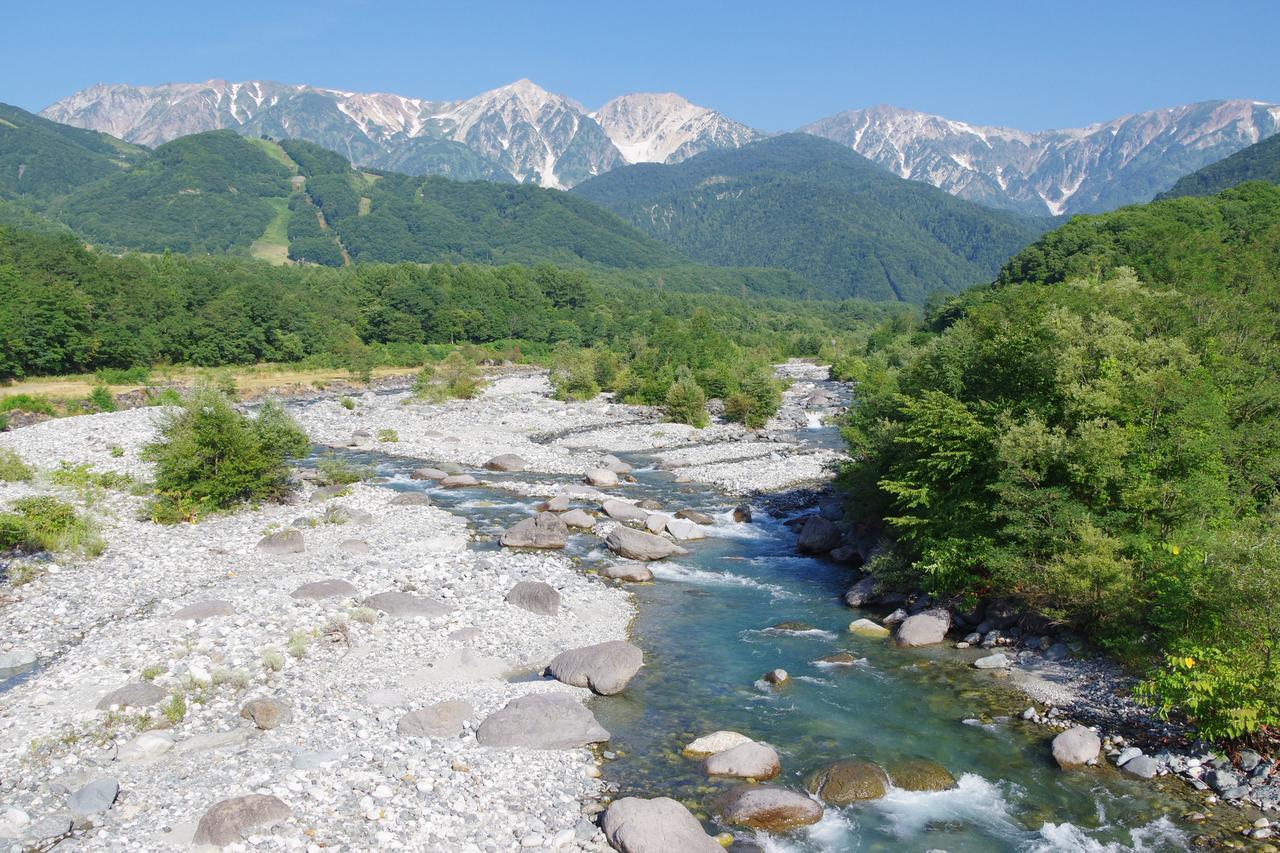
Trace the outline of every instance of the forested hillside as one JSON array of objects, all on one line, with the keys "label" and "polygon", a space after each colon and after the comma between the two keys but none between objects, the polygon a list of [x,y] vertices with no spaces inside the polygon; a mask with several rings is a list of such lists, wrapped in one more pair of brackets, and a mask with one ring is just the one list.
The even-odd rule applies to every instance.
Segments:
[{"label": "forested hillside", "polygon": [[1191,195],[1212,195],[1245,182],[1257,180],[1280,183],[1280,134],[1263,140],[1228,157],[1181,178],[1167,191],[1158,196],[1159,200]]},{"label": "forested hillside", "polygon": [[672,166],[644,164],[620,168],[581,184],[572,193],[603,205],[651,235],[696,260],[717,265],[782,267],[804,276],[816,297],[853,297],[921,303],[933,291],[955,292],[992,279],[1004,261],[1044,231],[1041,222],[968,203],[927,185],[898,178],[842,145],[803,134],[788,134],[734,150],[708,152]]},{"label": "forested hillside", "polygon": [[0,103],[0,198],[26,198],[46,200],[65,194],[77,188],[117,173],[129,164],[145,158],[147,150],[103,134],[53,122],[12,106]]},{"label": "forested hillside", "polygon": [[1273,603],[1280,598],[1280,211],[1280,187],[1254,182],[1214,197],[1176,199],[1073,220],[1010,260],[995,285],[959,296],[920,329],[889,325],[872,337],[874,345],[839,368],[861,384],[847,434],[856,459],[843,474],[852,508],[883,519],[891,545],[871,568],[889,582],[920,585],[940,595],[1014,595],[1086,632],[1137,662],[1155,666],[1148,689],[1157,701],[1187,709],[1211,737],[1237,737],[1279,722],[1280,626]]}]

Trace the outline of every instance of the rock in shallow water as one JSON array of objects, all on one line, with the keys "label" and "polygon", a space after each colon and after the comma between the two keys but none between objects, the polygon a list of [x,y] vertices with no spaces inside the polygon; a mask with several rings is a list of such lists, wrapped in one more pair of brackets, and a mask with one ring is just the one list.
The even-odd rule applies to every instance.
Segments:
[{"label": "rock in shallow water", "polygon": [[1101,742],[1097,734],[1091,730],[1082,726],[1075,726],[1055,736],[1052,742],[1052,754],[1059,766],[1065,769],[1081,766],[1097,759],[1101,749]]},{"label": "rock in shallow water", "polygon": [[280,798],[270,795],[253,794],[220,801],[211,807],[199,821],[194,839],[196,845],[205,844],[219,846],[226,846],[240,839],[248,830],[270,826],[285,820],[291,816],[291,810]]},{"label": "rock in shallow water", "polygon": [[644,561],[649,561],[688,554],[687,550],[661,537],[629,528],[619,524],[611,531],[606,539],[606,545],[616,553],[628,559]]},{"label": "rock in shallow water", "polygon": [[644,563],[631,561],[627,561],[607,566],[600,570],[600,575],[608,579],[632,582],[648,582],[654,579],[653,572]]},{"label": "rock in shallow water", "polygon": [[776,751],[767,745],[753,742],[747,742],[709,756],[703,761],[703,771],[709,775],[732,777],[765,781],[776,777],[781,771],[780,759]]},{"label": "rock in shallow water", "polygon": [[956,786],[956,779],[946,768],[936,762],[925,759],[907,759],[890,765],[888,774],[894,786],[906,791],[923,792],[948,790]]},{"label": "rock in shallow water", "polygon": [[602,469],[592,469],[585,472],[584,479],[587,484],[597,488],[605,488],[614,487],[619,484],[618,474],[610,470],[601,468]]},{"label": "rock in shallow water", "polygon": [[944,608],[934,608],[904,619],[898,629],[896,644],[902,647],[916,647],[942,643],[950,626],[950,615]]},{"label": "rock in shallow water", "polygon": [[564,652],[557,656],[546,670],[559,681],[575,686],[588,688],[601,695],[613,695],[622,691],[643,665],[643,654],[639,648],[624,641],[611,641]]},{"label": "rock in shallow water", "polygon": [[504,533],[499,543],[505,547],[515,547],[545,549],[561,549],[566,546],[569,533],[567,523],[554,513],[545,510],[531,518],[523,519]]},{"label": "rock in shallow water", "polygon": [[800,793],[786,789],[767,785],[742,785],[729,790],[717,800],[716,810],[727,823],[741,825],[770,832],[777,832],[815,823],[822,818],[823,806]]},{"label": "rock in shallow water", "polygon": [[628,502],[614,499],[607,499],[600,505],[606,515],[618,522],[643,524],[649,519],[649,513]]},{"label": "rock in shallow water", "polygon": [[595,523],[595,519],[583,510],[579,509],[574,509],[561,513],[560,520],[569,527],[584,529],[589,529],[593,527]]},{"label": "rock in shallow water", "polygon": [[528,695],[511,700],[505,707],[486,718],[477,729],[477,740],[482,745],[492,747],[523,747],[537,749],[572,749],[609,740],[611,734],[601,726],[592,713],[570,696],[562,693]]},{"label": "rock in shallow water", "polygon": [[752,739],[740,733],[727,730],[720,730],[696,739],[684,747],[683,754],[690,758],[702,758],[731,749],[740,745],[754,743]]},{"label": "rock in shallow water", "polygon": [[812,516],[805,523],[801,530],[797,544],[797,549],[804,554],[818,555],[827,553],[840,545],[841,533],[838,527],[832,522],[820,516]]},{"label": "rock in shallow water", "polygon": [[849,759],[835,762],[810,776],[806,788],[826,802],[833,805],[845,805],[860,801],[878,799],[886,794],[890,785],[889,777],[884,770],[872,762],[856,759]]},{"label": "rock in shallow water", "polygon": [[887,638],[890,634],[889,629],[872,621],[873,620],[863,618],[850,623],[848,630],[852,633],[869,638]]},{"label": "rock in shallow water", "polygon": [[605,813],[601,824],[610,845],[621,853],[723,853],[723,849],[717,841],[706,834],[700,823],[684,805],[672,799],[663,797],[651,799],[628,797],[612,802]]},{"label": "rock in shallow water", "polygon": [[973,662],[974,668],[990,670],[1006,669],[1010,667],[1012,663],[1008,656],[1002,653],[996,653],[978,659]]}]

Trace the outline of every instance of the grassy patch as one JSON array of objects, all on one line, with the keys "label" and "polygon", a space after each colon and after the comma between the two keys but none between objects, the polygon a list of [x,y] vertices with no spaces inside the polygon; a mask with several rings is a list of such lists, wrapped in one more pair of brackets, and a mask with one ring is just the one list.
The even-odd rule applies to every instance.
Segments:
[{"label": "grassy patch", "polygon": [[374,475],[374,471],[371,467],[355,465],[337,456],[330,454],[321,459],[317,463],[323,485],[348,485],[359,482]]},{"label": "grassy patch", "polygon": [[27,497],[12,502],[10,511],[0,513],[0,548],[58,552],[76,552],[92,558],[100,554],[106,547],[92,521],[78,512],[74,506],[52,497]]},{"label": "grassy patch", "polygon": [[12,450],[0,448],[0,481],[15,482],[30,481],[34,475],[33,469],[29,466]]},{"label": "grassy patch", "polygon": [[275,211],[275,215],[262,234],[251,246],[250,253],[254,257],[280,266],[289,262],[288,224],[292,215],[286,198],[270,198],[265,200]]}]

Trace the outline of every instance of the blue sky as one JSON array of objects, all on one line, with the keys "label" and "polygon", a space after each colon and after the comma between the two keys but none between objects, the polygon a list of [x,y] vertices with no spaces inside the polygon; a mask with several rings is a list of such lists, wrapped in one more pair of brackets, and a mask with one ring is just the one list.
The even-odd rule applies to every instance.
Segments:
[{"label": "blue sky", "polygon": [[633,0],[629,2],[375,2],[364,0],[293,2],[87,2],[14,3],[4,13],[7,36],[0,57],[0,100],[33,110],[95,82],[154,83],[210,79],[269,79],[359,91],[383,91],[434,99],[462,98],[525,77],[595,108],[614,95],[636,91],[674,91],[761,129],[784,130],[845,109],[888,103],[973,122],[1036,129],[1077,126],[1131,112],[1200,100],[1238,97],[1280,102],[1280,0],[1224,2],[1078,2],[794,2]]}]

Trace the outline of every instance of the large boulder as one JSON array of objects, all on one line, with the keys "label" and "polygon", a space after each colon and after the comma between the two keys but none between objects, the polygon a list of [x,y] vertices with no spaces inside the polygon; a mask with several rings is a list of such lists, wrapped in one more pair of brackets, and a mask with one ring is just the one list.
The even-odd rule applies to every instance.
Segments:
[{"label": "large boulder", "polygon": [[872,762],[855,759],[848,759],[835,762],[811,775],[807,783],[808,790],[830,804],[840,806],[860,801],[879,799],[886,794],[890,786],[890,779],[884,770]]},{"label": "large boulder", "polygon": [[630,503],[615,499],[608,499],[603,502],[602,508],[606,515],[615,520],[626,523],[633,523],[644,524],[649,517],[649,513]]},{"label": "large boulder", "polygon": [[119,784],[115,778],[103,777],[78,788],[69,798],[68,805],[72,815],[80,817],[90,816],[107,810],[113,805],[119,795]]},{"label": "large boulder", "polygon": [[1101,750],[1101,741],[1097,734],[1088,728],[1077,725],[1057,735],[1052,742],[1052,755],[1061,768],[1068,769],[1084,765],[1097,760]]},{"label": "large boulder", "polygon": [[801,553],[813,555],[825,554],[840,546],[841,542],[841,533],[838,527],[831,521],[816,514],[808,519],[801,530],[797,544],[797,548]]},{"label": "large boulder", "polygon": [[774,749],[764,744],[751,742],[742,744],[707,757],[703,762],[703,769],[708,775],[732,777],[764,781],[774,778],[782,771],[779,756]]},{"label": "large boulder", "polygon": [[685,806],[673,799],[662,797],[651,799],[627,797],[615,801],[609,805],[601,824],[609,844],[620,853],[723,853],[723,848],[715,839],[707,835],[701,824]]},{"label": "large boulder", "polygon": [[450,475],[447,472],[438,468],[428,467],[424,467],[415,470],[410,474],[410,478],[414,480],[430,480],[439,481]]},{"label": "large boulder", "polygon": [[327,506],[321,519],[326,523],[338,525],[349,524],[367,524],[373,520],[372,514],[362,509],[338,504]]},{"label": "large boulder", "polygon": [[432,619],[442,617],[451,612],[451,608],[433,599],[397,591],[388,591],[365,598],[364,605],[384,613],[393,618],[419,618]]},{"label": "large boulder", "polygon": [[753,519],[752,511],[750,506],[746,504],[740,504],[734,508],[732,515],[735,522],[742,523],[751,523]]},{"label": "large boulder", "polygon": [[292,813],[290,808],[280,799],[272,795],[252,794],[220,801],[210,808],[199,821],[193,843],[199,845],[227,846],[241,839],[248,830],[270,826],[288,819]]},{"label": "large boulder", "polygon": [[562,494],[552,497],[539,508],[544,511],[559,512],[563,512],[569,509],[571,501],[569,495]]},{"label": "large boulder", "polygon": [[559,517],[562,522],[569,527],[581,529],[589,529],[594,527],[595,519],[583,510],[579,509],[573,509],[562,513]]},{"label": "large boulder", "polygon": [[475,716],[474,706],[463,700],[447,700],[405,714],[399,721],[397,727],[398,734],[404,737],[455,737],[461,733],[465,722]]},{"label": "large boulder", "polygon": [[572,749],[609,740],[610,734],[599,723],[591,712],[572,697],[564,693],[526,695],[512,700],[505,707],[486,718],[477,729],[477,740],[481,745],[493,747],[521,747],[537,749]]},{"label": "large boulder", "polygon": [[678,541],[688,541],[706,539],[707,535],[697,523],[685,520],[667,519],[665,526],[668,533]]},{"label": "large boulder", "polygon": [[395,496],[390,502],[391,505],[400,506],[428,506],[432,504],[430,497],[426,494],[422,492],[406,491]]},{"label": "large boulder", "polygon": [[946,768],[936,762],[925,759],[905,759],[891,765],[889,769],[889,775],[895,787],[903,790],[917,792],[926,792],[948,790],[956,786],[956,779]]},{"label": "large boulder", "polygon": [[704,525],[710,525],[714,524],[714,518],[708,514],[695,510],[686,508],[680,510],[675,513],[676,518],[691,521],[697,524]]},{"label": "large boulder", "polygon": [[691,758],[703,758],[732,749],[743,744],[754,743],[752,739],[740,733],[726,730],[720,730],[698,738],[686,745],[682,751],[685,756]]},{"label": "large boulder", "polygon": [[318,581],[310,582],[299,587],[290,594],[292,598],[303,600],[320,600],[341,597],[354,597],[358,595],[358,589],[348,581],[341,579],[325,579]]},{"label": "large boulder", "polygon": [[597,488],[603,488],[616,487],[619,483],[618,474],[605,468],[599,468],[586,471],[584,475],[584,479],[587,484]]},{"label": "large boulder", "polygon": [[561,604],[561,595],[555,588],[541,581],[519,581],[506,595],[505,600],[512,605],[533,613],[546,616],[554,616],[558,614]]},{"label": "large boulder", "polygon": [[644,561],[660,560],[667,557],[684,555],[688,553],[685,549],[662,537],[629,528],[621,524],[614,527],[606,539],[606,545],[616,553],[628,559]]},{"label": "large boulder", "polygon": [[899,627],[896,638],[897,645],[904,647],[917,647],[941,643],[950,627],[950,613],[943,608],[933,608],[906,618]]},{"label": "large boulder", "polygon": [[869,619],[863,618],[851,622],[848,628],[851,633],[870,638],[886,638],[891,634],[889,629]]},{"label": "large boulder", "polygon": [[823,806],[801,793],[774,786],[746,784],[733,788],[721,796],[716,803],[716,810],[726,823],[745,826],[769,832],[778,832],[818,822],[823,815]]},{"label": "large boulder", "polygon": [[626,561],[607,566],[600,570],[600,575],[608,579],[631,582],[648,582],[654,579],[653,572],[643,562]]},{"label": "large boulder", "polygon": [[851,607],[861,607],[870,602],[876,593],[876,581],[873,576],[869,575],[857,581],[845,594],[844,599],[846,604]]},{"label": "large boulder", "polygon": [[494,457],[485,462],[483,467],[487,470],[514,473],[524,471],[527,467],[527,462],[518,455],[510,453],[505,453]]},{"label": "large boulder", "polygon": [[588,688],[601,695],[612,695],[620,693],[643,665],[643,653],[639,648],[625,641],[611,641],[561,652],[547,668],[548,672],[559,681],[575,686]]},{"label": "large boulder", "polygon": [[505,532],[499,542],[506,547],[516,547],[546,549],[561,549],[566,546],[569,533],[568,526],[559,516],[551,512],[540,512],[533,517],[524,519]]},{"label": "large boulder", "polygon": [[280,556],[303,552],[305,548],[302,532],[291,528],[272,533],[265,536],[257,543],[257,548],[264,553],[275,556]]},{"label": "large boulder", "polygon": [[479,481],[474,476],[467,474],[456,474],[446,476],[440,480],[441,486],[448,489],[456,488],[471,487],[479,485]]},{"label": "large boulder", "polygon": [[632,472],[633,468],[631,465],[610,454],[603,457],[601,467],[616,474],[627,474]]},{"label": "large boulder", "polygon": [[158,704],[166,698],[167,694],[165,690],[151,683],[143,681],[129,683],[107,694],[100,699],[96,706],[98,710],[108,710],[114,706],[122,707],[144,708]]}]

